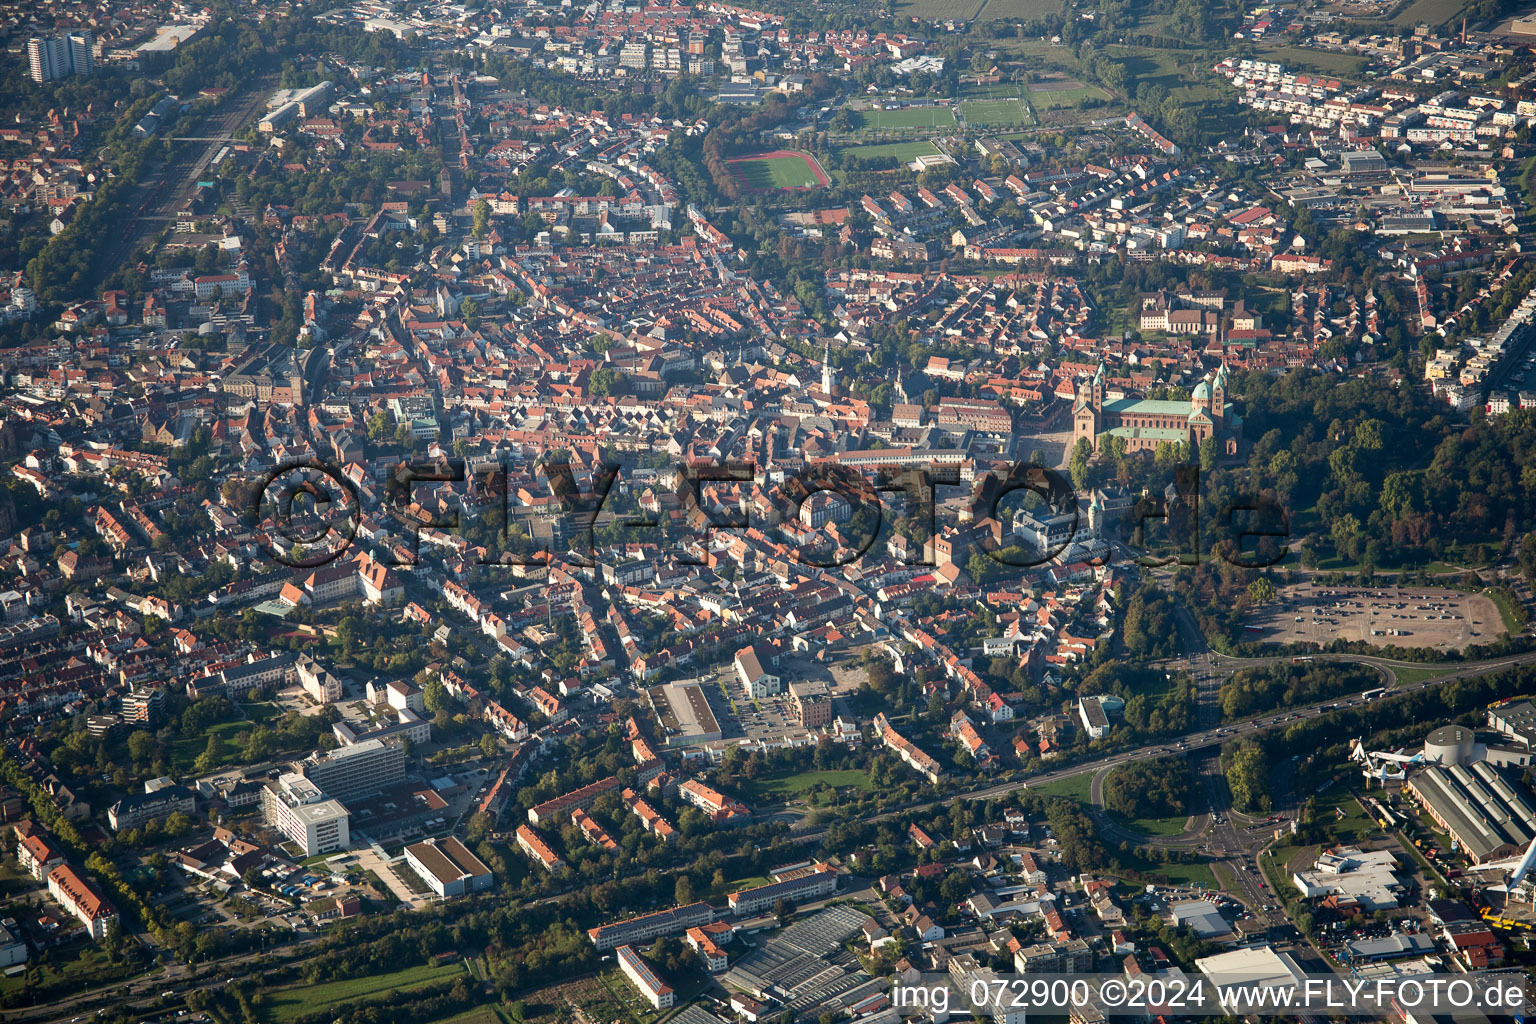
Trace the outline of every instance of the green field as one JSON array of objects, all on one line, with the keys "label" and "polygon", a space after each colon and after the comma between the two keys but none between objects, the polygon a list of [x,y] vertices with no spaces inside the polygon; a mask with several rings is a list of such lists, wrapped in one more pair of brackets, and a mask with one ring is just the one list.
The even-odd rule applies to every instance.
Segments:
[{"label": "green field", "polygon": [[206,750],[210,736],[219,735],[225,744],[224,764],[237,763],[242,760],[242,745],[234,737],[241,732],[248,732],[254,728],[252,721],[236,720],[213,725],[199,735],[176,740],[171,743],[171,764],[174,769],[190,770],[199,756]]},{"label": "green field", "polygon": [[1444,674],[1452,669],[1446,668],[1414,667],[1392,667],[1398,685],[1409,685]]},{"label": "green field", "polygon": [[452,1017],[439,1019],[430,1024],[504,1024],[503,1019],[492,1006],[479,1006]]},{"label": "green field", "polygon": [[753,780],[744,787],[747,798],[752,801],[781,800],[799,796],[819,786],[828,786],[835,789],[854,787],[864,792],[872,792],[873,784],[867,772],[855,770],[809,770],[786,776]]},{"label": "green field", "polygon": [[1112,59],[1126,63],[1128,74],[1137,83],[1148,82],[1161,85],[1168,90],[1171,96],[1184,103],[1192,103],[1223,99],[1224,93],[1196,72],[1185,72],[1178,64],[1179,52],[1142,46],[1111,45],[1103,47],[1104,54]]},{"label": "green field", "polygon": [[1261,58],[1285,64],[1288,69],[1294,68],[1343,77],[1357,76],[1369,62],[1367,58],[1295,46],[1273,46],[1261,49],[1258,54]]},{"label": "green field", "polygon": [[994,126],[1011,127],[1032,124],[1033,118],[1026,107],[1016,99],[964,101],[960,106],[961,113],[968,126]]},{"label": "green field", "polygon": [[905,129],[953,127],[955,120],[949,107],[921,107],[913,108],[853,111],[857,130],[870,131],[888,131]]},{"label": "green field", "polygon": [[[1326,792],[1317,797],[1315,803],[1315,819],[1321,822],[1337,835],[1343,832],[1351,832],[1358,838],[1380,831],[1377,821],[1366,813],[1362,806],[1342,784],[1337,783]],[[1344,813],[1342,819],[1337,815],[1340,810]]]},{"label": "green field", "polygon": [[820,183],[816,179],[816,173],[801,157],[752,157],[731,161],[731,169],[748,189],[813,189]]},{"label": "green field", "polygon": [[972,20],[982,5],[983,0],[897,0],[894,9],[895,16],[899,18],[913,17],[925,19],[949,19]]},{"label": "green field", "polygon": [[1502,624],[1506,632],[1513,635],[1521,632],[1523,628],[1520,621],[1520,617],[1504,592],[1497,590],[1488,590],[1483,593],[1492,600],[1499,612]]},{"label": "green field", "polygon": [[1086,806],[1090,802],[1092,773],[1084,772],[1067,778],[1055,780],[1043,785],[1033,785],[1029,787],[1032,791],[1048,796],[1064,797],[1075,800]]},{"label": "green field", "polygon": [[858,157],[891,156],[902,162],[910,162],[919,156],[935,154],[940,151],[930,142],[920,140],[916,141],[863,145],[842,148],[840,152]]},{"label": "green field", "polygon": [[987,0],[978,20],[1034,20],[1059,12],[1063,9],[1062,0]]},{"label": "green field", "polygon": [[925,19],[989,20],[1008,19],[1032,20],[1062,11],[1062,0],[897,0],[894,11],[897,17],[913,17]]},{"label": "green field", "polygon": [[1084,84],[1079,87],[1050,89],[1030,88],[1028,92],[1029,101],[1036,109],[1043,110],[1074,108],[1084,99],[1093,98],[1104,100],[1110,99],[1109,94],[1097,86]]},{"label": "green field", "polygon": [[460,961],[440,967],[420,965],[381,975],[310,985],[299,985],[276,989],[266,995],[265,1014],[268,1020],[280,1024],[294,1019],[303,1014],[319,1011],[347,1002],[385,994],[394,991],[410,991],[436,982],[449,980],[465,972],[464,964]]},{"label": "green field", "polygon": [[1105,810],[1106,815],[1117,824],[1124,828],[1149,836],[1171,836],[1183,833],[1188,819],[1188,814],[1165,818],[1148,818],[1128,819],[1112,811]]},{"label": "green field", "polygon": [[1400,27],[1411,28],[1421,22],[1433,26],[1439,26],[1459,16],[1467,5],[1466,0],[1415,0],[1392,20],[1392,24]]}]

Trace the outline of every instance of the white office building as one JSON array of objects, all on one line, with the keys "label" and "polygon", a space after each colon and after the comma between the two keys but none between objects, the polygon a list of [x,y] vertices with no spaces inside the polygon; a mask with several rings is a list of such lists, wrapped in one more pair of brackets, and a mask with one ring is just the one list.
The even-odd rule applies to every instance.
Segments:
[{"label": "white office building", "polygon": [[295,772],[288,772],[267,785],[262,795],[263,814],[266,822],[301,847],[305,857],[349,849],[349,812],[339,801],[329,798],[310,780]]}]

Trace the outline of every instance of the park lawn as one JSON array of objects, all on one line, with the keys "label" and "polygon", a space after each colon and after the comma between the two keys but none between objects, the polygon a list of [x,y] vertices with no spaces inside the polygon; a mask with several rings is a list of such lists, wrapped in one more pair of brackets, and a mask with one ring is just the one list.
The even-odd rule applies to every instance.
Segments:
[{"label": "park lawn", "polygon": [[201,734],[176,740],[171,743],[171,766],[183,770],[181,774],[191,769],[198,758],[207,748],[209,737],[215,734],[221,736],[225,744],[224,764],[239,763],[243,758],[242,744],[234,738],[238,733],[251,731],[256,725],[243,719],[214,724]]},{"label": "park lawn", "polygon": [[814,174],[804,160],[798,157],[766,157],[764,158],[733,161],[730,166],[750,188],[768,190],[774,189],[815,188],[818,183]]},{"label": "park lawn", "polygon": [[243,703],[239,705],[248,721],[254,724],[265,724],[277,718],[283,713],[276,703],[266,702],[259,703]]},{"label": "park lawn", "polygon": [[294,1020],[300,1015],[324,1010],[341,1004],[395,991],[406,992],[441,981],[449,980],[466,971],[462,960],[439,967],[419,965],[386,974],[311,985],[301,984],[277,989],[267,994],[264,1010],[267,1020],[279,1023]]},{"label": "park lawn", "polygon": [[748,783],[744,788],[749,799],[759,802],[775,798],[782,799],[801,795],[819,786],[824,785],[837,789],[854,786],[864,792],[873,792],[873,784],[867,772],[856,770],[807,770],[786,776],[754,780]]},{"label": "park lawn", "polygon": [[1288,69],[1293,66],[1342,77],[1356,77],[1369,63],[1368,58],[1296,46],[1271,46],[1260,49],[1259,53],[1262,58],[1287,65]]},{"label": "park lawn", "polygon": [[1047,796],[1063,797],[1074,800],[1086,806],[1090,803],[1092,772],[1084,772],[1073,776],[1057,780],[1038,786],[1031,785],[1029,788],[1034,792]]},{"label": "park lawn", "polygon": [[1032,124],[1033,118],[1026,107],[1019,100],[998,99],[961,102],[960,108],[961,113],[968,125],[990,127],[994,126],[1009,127]]},{"label": "park lawn", "polygon": [[919,140],[917,141],[862,145],[843,148],[840,152],[858,157],[868,157],[891,156],[904,163],[909,162],[920,156],[936,154],[938,150],[931,142]]},{"label": "park lawn", "polygon": [[951,109],[947,107],[920,107],[889,110],[866,110],[853,112],[857,130],[872,131],[888,131],[901,129],[951,127],[956,123]]},{"label": "park lawn", "polygon": [[1098,86],[1086,84],[1079,88],[1053,89],[1040,89],[1030,88],[1028,92],[1029,100],[1037,109],[1046,110],[1077,107],[1083,99],[1092,98],[1109,101],[1110,95]]}]

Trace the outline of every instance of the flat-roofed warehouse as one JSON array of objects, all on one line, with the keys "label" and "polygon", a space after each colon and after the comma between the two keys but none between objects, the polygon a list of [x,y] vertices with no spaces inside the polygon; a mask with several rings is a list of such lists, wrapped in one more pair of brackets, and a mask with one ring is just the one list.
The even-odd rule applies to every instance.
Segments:
[{"label": "flat-roofed warehouse", "polygon": [[411,867],[439,897],[450,898],[490,888],[494,880],[491,870],[455,836],[442,839],[430,839],[405,847],[405,857]]},{"label": "flat-roofed warehouse", "polygon": [[1445,829],[1474,864],[1515,856],[1525,848],[1536,834],[1536,811],[1531,794],[1486,763],[1481,762],[1470,765],[1431,766],[1410,777],[1405,788],[1441,827]]},{"label": "flat-roofed warehouse", "polygon": [[665,731],[665,741],[668,746],[715,742],[722,738],[723,732],[701,686],[694,683],[672,683],[650,688],[647,692],[649,700]]}]

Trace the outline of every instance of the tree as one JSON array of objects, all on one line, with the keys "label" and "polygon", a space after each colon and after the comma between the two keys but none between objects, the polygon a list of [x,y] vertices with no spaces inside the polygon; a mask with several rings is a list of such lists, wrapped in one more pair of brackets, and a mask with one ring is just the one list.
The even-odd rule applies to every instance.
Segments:
[{"label": "tree", "polygon": [[1089,462],[1093,453],[1093,445],[1086,437],[1077,438],[1069,463],[1069,471],[1074,489],[1081,492],[1087,489],[1089,482]]},{"label": "tree", "polygon": [[1225,774],[1236,805],[1241,811],[1266,811],[1270,810],[1269,771],[1264,754],[1256,745],[1241,747],[1227,758]]},{"label": "tree", "polygon": [[1276,589],[1271,581],[1266,577],[1261,576],[1250,582],[1247,591],[1252,602],[1256,605],[1262,605],[1274,599],[1276,595]]},{"label": "tree", "polygon": [[472,232],[475,238],[482,239],[486,237],[489,231],[489,227],[491,212],[490,204],[482,197],[476,201],[472,208],[473,225]]},{"label": "tree", "polygon": [[1202,474],[1207,474],[1215,470],[1220,458],[1220,449],[1219,444],[1214,436],[1210,436],[1201,441],[1199,447],[1199,463]]},{"label": "tree", "polygon": [[382,410],[371,417],[368,423],[368,438],[375,442],[382,442],[389,436],[392,426],[392,420],[388,413]]},{"label": "tree", "polygon": [[677,879],[674,889],[674,900],[679,906],[691,904],[696,900],[692,881],[688,875],[682,874]]}]

